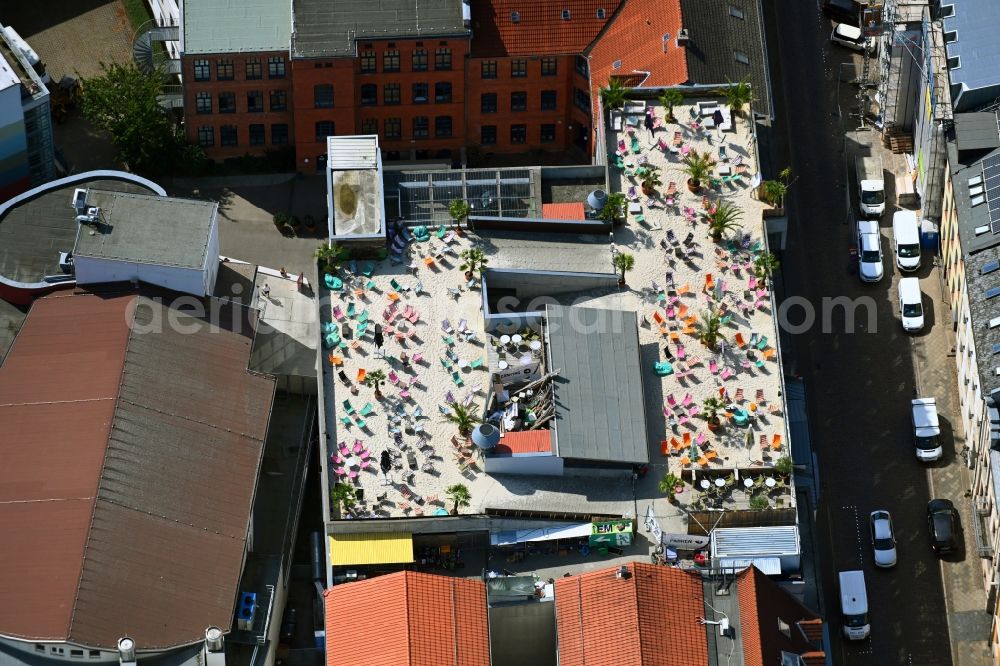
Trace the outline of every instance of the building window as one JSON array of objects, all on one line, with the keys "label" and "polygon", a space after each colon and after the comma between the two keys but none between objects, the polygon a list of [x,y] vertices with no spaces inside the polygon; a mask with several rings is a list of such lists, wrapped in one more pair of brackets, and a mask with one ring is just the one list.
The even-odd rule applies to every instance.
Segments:
[{"label": "building window", "polygon": [[361,52],[360,61],[360,69],[361,73],[372,73],[376,72],[376,56],[374,51],[369,50]]},{"label": "building window", "polygon": [[596,18],[602,20],[606,18],[606,10],[603,8],[598,8],[596,11]]},{"label": "building window", "polygon": [[740,63],[745,65],[749,65],[750,61],[749,57],[746,53],[739,51],[734,51],[734,57],[736,61]]},{"label": "building window", "polygon": [[249,127],[249,141],[250,145],[264,145],[266,141],[265,132],[265,124],[251,124]]},{"label": "building window", "polygon": [[541,72],[542,76],[555,76],[557,73],[557,59],[553,57],[546,57],[541,59]]},{"label": "building window", "polygon": [[554,142],[555,140],[556,124],[542,124],[540,130],[540,141],[543,143]]},{"label": "building window", "polygon": [[495,145],[497,142],[497,127],[494,125],[484,125],[481,129],[481,145]]},{"label": "building window", "polygon": [[383,72],[400,72],[400,54],[399,50],[394,49],[392,50],[386,50],[383,54]]},{"label": "building window", "polygon": [[271,124],[271,141],[272,145],[287,145],[289,140],[288,125],[285,123]]},{"label": "building window", "polygon": [[429,85],[426,83],[414,83],[412,86],[412,102],[415,104],[423,104],[429,102]]},{"label": "building window", "polygon": [[483,93],[481,96],[481,113],[497,113],[497,93]]},{"label": "building window", "polygon": [[314,108],[334,108],[334,89],[332,85],[328,84],[320,84],[314,86]]},{"label": "building window", "polygon": [[247,94],[247,111],[251,113],[258,113],[264,111],[263,99],[263,95],[261,91],[249,91]]},{"label": "building window", "polygon": [[731,5],[729,7],[729,14],[731,17],[743,20],[745,17],[744,11],[741,8]]},{"label": "building window", "polygon": [[41,653],[45,653],[45,645],[43,644],[34,644],[34,650],[37,652]]},{"label": "building window", "polygon": [[450,103],[452,100],[452,84],[449,82],[439,82],[435,84],[435,103]]},{"label": "building window", "polygon": [[224,147],[229,146],[238,146],[238,130],[236,125],[223,125],[220,129],[220,145]]},{"label": "building window", "polygon": [[259,80],[263,78],[261,61],[256,57],[251,57],[245,62],[246,76],[246,80]]},{"label": "building window", "polygon": [[194,81],[208,81],[210,78],[210,62],[206,59],[194,60]]},{"label": "building window", "polygon": [[554,90],[543,90],[541,93],[541,102],[540,106],[541,110],[555,110],[557,107],[557,92]]},{"label": "building window", "polygon": [[523,59],[515,59],[511,61],[511,78],[527,77],[527,61]]},{"label": "building window", "polygon": [[383,104],[389,105],[401,103],[400,84],[396,83],[389,83],[384,85],[383,94]]},{"label": "building window", "polygon": [[212,97],[210,92],[198,92],[196,95],[196,112],[199,114],[212,114]]},{"label": "building window", "polygon": [[511,22],[516,24],[520,22],[520,16],[519,12],[513,10],[510,14],[510,18]]},{"label": "building window", "polygon": [[235,100],[235,92],[225,92],[219,94],[219,113],[235,113],[236,109]]},{"label": "building window", "polygon": [[361,87],[361,93],[360,102],[362,106],[372,106],[377,105],[377,85],[373,84],[363,84]]},{"label": "building window", "polygon": [[437,116],[435,119],[435,137],[448,137],[452,136],[452,132],[453,124],[451,116]]},{"label": "building window", "polygon": [[386,118],[384,122],[384,134],[387,139],[401,139],[402,133],[402,123],[400,118]]},{"label": "building window", "polygon": [[102,653],[98,650],[90,650],[89,653],[89,657],[92,658],[100,658]]},{"label": "building window", "polygon": [[953,70],[961,68],[961,60],[960,56],[954,56],[947,58],[947,66],[949,70]]},{"label": "building window", "polygon": [[285,59],[281,56],[275,56],[268,59],[269,77],[271,79],[280,79],[285,78]]},{"label": "building window", "polygon": [[512,92],[510,96],[510,111],[527,111],[527,92]]},{"label": "building window", "polygon": [[429,117],[421,116],[414,117],[412,122],[413,132],[413,139],[427,138],[429,135]]},{"label": "building window", "polygon": [[60,647],[52,647],[51,646],[50,651],[52,654],[56,654],[63,655],[64,653],[64,648]]},{"label": "building window", "polygon": [[435,71],[446,71],[452,69],[452,53],[450,48],[438,48],[435,53]]},{"label": "building window", "polygon": [[527,126],[524,124],[511,125],[510,132],[510,142],[513,144],[523,144],[526,142]]},{"label": "building window", "polygon": [[583,90],[579,88],[574,88],[574,104],[580,109],[589,114],[590,112],[590,99],[587,93]]},{"label": "building window", "polygon": [[325,120],[323,121],[319,121],[315,123],[315,142],[325,142],[327,137],[335,135],[335,125],[333,121]]},{"label": "building window", "polygon": [[589,65],[588,61],[585,57],[581,56],[577,56],[575,60],[575,71],[579,74],[585,77],[589,76]]},{"label": "building window", "polygon": [[270,92],[270,111],[285,111],[287,108],[287,95],[286,91],[274,90]]},{"label": "building window", "polygon": [[213,147],[215,142],[214,135],[214,128],[210,126],[201,126],[198,130],[198,144],[202,147]]},{"label": "building window", "polygon": [[222,59],[218,62],[217,69],[217,80],[223,81],[224,80],[234,80],[234,67],[232,59]]},{"label": "building window", "polygon": [[411,70],[415,72],[424,71],[428,71],[428,52],[423,49],[417,49],[412,52],[411,61]]},{"label": "building window", "polygon": [[378,123],[377,119],[373,118],[363,118],[362,121],[361,128],[362,134],[377,134],[378,130]]},{"label": "building window", "polygon": [[571,13],[569,9],[563,9],[561,13],[561,16],[562,20],[567,21],[571,19]]},{"label": "building window", "polygon": [[481,79],[497,79],[497,62],[494,60],[486,60],[481,62]]}]

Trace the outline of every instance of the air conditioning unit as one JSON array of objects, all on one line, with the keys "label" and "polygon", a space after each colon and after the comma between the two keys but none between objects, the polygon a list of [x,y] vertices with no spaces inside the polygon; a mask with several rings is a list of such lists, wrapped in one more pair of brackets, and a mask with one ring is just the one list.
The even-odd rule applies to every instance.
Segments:
[{"label": "air conditioning unit", "polygon": [[240,602],[237,608],[237,622],[239,630],[252,631],[257,604],[257,595],[253,592],[244,592],[240,594]]}]

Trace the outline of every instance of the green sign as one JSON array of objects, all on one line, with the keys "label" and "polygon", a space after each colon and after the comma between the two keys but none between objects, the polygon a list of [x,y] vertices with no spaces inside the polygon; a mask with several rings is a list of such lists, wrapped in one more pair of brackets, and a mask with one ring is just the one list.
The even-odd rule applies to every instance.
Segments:
[{"label": "green sign", "polygon": [[608,521],[591,523],[592,530],[588,540],[591,546],[603,545],[618,546],[627,546],[632,544],[633,530],[634,532],[633,520],[628,520]]}]

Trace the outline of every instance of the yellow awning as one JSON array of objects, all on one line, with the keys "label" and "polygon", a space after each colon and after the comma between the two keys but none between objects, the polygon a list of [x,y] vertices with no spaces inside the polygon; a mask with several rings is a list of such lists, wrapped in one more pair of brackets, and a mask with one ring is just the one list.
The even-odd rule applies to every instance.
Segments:
[{"label": "yellow awning", "polygon": [[331,566],[368,565],[374,564],[409,563],[414,561],[412,539],[412,535],[407,533],[355,533],[333,535],[329,537]]}]

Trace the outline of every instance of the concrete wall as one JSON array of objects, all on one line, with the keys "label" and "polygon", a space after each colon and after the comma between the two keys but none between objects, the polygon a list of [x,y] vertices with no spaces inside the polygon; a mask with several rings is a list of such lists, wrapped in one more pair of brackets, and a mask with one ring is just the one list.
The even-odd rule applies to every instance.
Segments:
[{"label": "concrete wall", "polygon": [[[517,330],[526,327],[538,330],[545,304],[554,302],[553,296],[595,289],[617,288],[617,275],[597,273],[545,272],[523,269],[487,269],[482,284],[484,322],[488,333]],[[519,302],[515,304],[500,304],[496,312],[491,309],[489,295],[490,288],[514,289]]]},{"label": "concrete wall", "polygon": [[213,294],[218,274],[220,260],[219,247],[218,208],[216,206],[211,224],[207,246],[205,264],[203,268],[203,272],[204,282],[203,287],[205,295]]},{"label": "concrete wall", "polygon": [[543,233],[592,234],[607,234],[611,232],[612,224],[599,220],[561,220],[541,218],[524,218],[480,216],[469,216],[469,224],[473,229],[523,231]]},{"label": "concrete wall", "polygon": [[521,455],[511,456],[485,455],[484,459],[485,463],[485,471],[490,474],[502,473],[528,475],[563,476],[563,460],[553,455]]},{"label": "concrete wall", "polygon": [[74,256],[74,265],[77,285],[137,280],[172,290],[197,296],[205,296],[205,284],[207,280],[203,270],[161,266],[81,256]]}]

